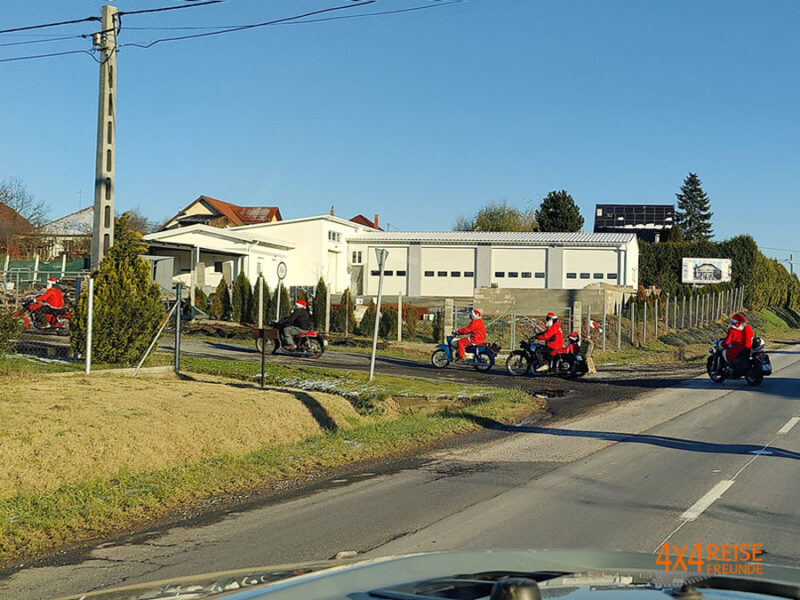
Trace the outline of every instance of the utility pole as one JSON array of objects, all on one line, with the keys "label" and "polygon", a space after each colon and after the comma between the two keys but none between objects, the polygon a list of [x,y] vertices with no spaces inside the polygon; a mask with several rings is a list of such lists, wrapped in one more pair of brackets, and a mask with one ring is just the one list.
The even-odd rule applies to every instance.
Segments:
[{"label": "utility pole", "polygon": [[117,7],[109,5],[102,5],[101,31],[93,36],[94,46],[100,53],[97,142],[94,210],[91,262],[92,267],[96,268],[105,256],[114,242],[114,190],[116,63],[117,44],[116,37],[116,19]]}]

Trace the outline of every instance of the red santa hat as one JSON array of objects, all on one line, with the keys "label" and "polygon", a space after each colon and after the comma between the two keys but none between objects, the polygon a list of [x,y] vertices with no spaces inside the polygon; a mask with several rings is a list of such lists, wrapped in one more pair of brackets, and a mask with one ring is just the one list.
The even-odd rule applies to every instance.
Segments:
[{"label": "red santa hat", "polygon": [[307,302],[304,300],[300,299],[296,301],[296,307],[299,308],[307,308]]}]

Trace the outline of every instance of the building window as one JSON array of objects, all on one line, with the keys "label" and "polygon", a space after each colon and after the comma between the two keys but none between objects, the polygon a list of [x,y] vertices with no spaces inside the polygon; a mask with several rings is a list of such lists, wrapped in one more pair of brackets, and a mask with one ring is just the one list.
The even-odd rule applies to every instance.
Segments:
[{"label": "building window", "polygon": [[464,273],[464,277],[474,277],[474,272],[472,271],[465,271]]},{"label": "building window", "polygon": [[385,276],[393,276],[394,273],[393,270],[385,270],[384,273]]},{"label": "building window", "polygon": [[545,273],[543,272],[536,272],[535,274],[535,278],[539,278],[544,279],[545,277]]},{"label": "building window", "polygon": [[404,270],[398,270],[397,269],[396,274],[398,277],[405,277],[406,275],[406,271]]},{"label": "building window", "polygon": [[593,276],[594,279],[603,279],[603,273],[594,273]]},{"label": "building window", "polygon": [[437,274],[438,277],[447,277],[447,272],[445,271],[438,271]]},{"label": "building window", "polygon": [[424,274],[425,277],[433,277],[434,275],[434,271],[425,271]]},{"label": "building window", "polygon": [[329,241],[337,242],[337,243],[341,241],[341,233],[330,230],[328,232],[328,237]]},{"label": "building window", "polygon": [[223,269],[222,265],[223,265],[222,261],[215,261],[214,264],[214,272],[217,273],[222,273]]},{"label": "building window", "polygon": [[521,278],[530,278],[532,277],[532,273],[530,272],[522,272],[521,276],[523,277]]},{"label": "building window", "polygon": [[581,279],[590,279],[590,274],[588,273],[581,273],[580,276]]},{"label": "building window", "polygon": [[612,280],[616,280],[617,278],[617,273],[608,273],[607,275],[607,279]]},{"label": "building window", "polygon": [[567,273],[566,276],[567,279],[575,279],[577,278],[577,274],[575,273]]},{"label": "building window", "polygon": [[504,278],[505,276],[505,272],[495,272],[495,278]]},{"label": "building window", "polygon": [[452,271],[450,274],[451,277],[460,277],[461,275],[462,274],[458,271]]},{"label": "building window", "polygon": [[352,264],[362,264],[362,252],[360,251],[353,251],[352,254]]},{"label": "building window", "polygon": [[508,277],[511,278],[518,278],[519,273],[517,272],[508,272]]},{"label": "building window", "polygon": [[372,276],[378,276],[380,275],[380,271],[378,270],[372,270],[371,273]]}]

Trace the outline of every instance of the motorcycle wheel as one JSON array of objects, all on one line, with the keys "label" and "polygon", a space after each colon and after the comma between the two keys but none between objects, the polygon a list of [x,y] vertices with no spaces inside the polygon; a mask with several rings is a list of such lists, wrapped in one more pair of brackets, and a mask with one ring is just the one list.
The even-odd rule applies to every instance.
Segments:
[{"label": "motorcycle wheel", "polygon": [[321,338],[316,337],[314,338],[307,338],[307,346],[306,350],[312,353],[310,358],[319,358],[324,352],[324,344]]},{"label": "motorcycle wheel", "polygon": [[745,378],[748,385],[753,386],[759,386],[762,382],[764,377],[758,366],[754,366],[749,368],[745,374]]},{"label": "motorcycle wheel", "polygon": [[715,357],[713,355],[708,357],[707,362],[707,372],[711,380],[715,383],[721,383],[726,379],[725,375],[720,371],[715,370],[714,365],[715,361]]},{"label": "motorcycle wheel", "polygon": [[494,359],[493,355],[488,352],[480,351],[475,354],[474,363],[474,370],[481,372],[485,372],[489,371],[492,367],[494,363]]},{"label": "motorcycle wheel", "polygon": [[445,350],[440,348],[433,351],[431,355],[431,363],[434,368],[440,369],[446,367],[450,362],[448,358]]},{"label": "motorcycle wheel", "polygon": [[527,357],[523,351],[519,350],[512,351],[506,360],[506,368],[509,374],[513,376],[521,376],[526,374],[530,368],[530,364]]}]

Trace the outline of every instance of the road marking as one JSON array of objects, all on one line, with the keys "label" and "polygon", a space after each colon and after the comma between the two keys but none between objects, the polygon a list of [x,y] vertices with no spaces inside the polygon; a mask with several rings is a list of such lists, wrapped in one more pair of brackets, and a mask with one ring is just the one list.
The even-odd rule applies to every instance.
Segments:
[{"label": "road marking", "polygon": [[781,435],[786,434],[800,421],[800,417],[793,417],[777,432]]},{"label": "road marking", "polygon": [[734,480],[724,480],[720,482],[691,507],[681,515],[681,519],[685,521],[693,521],[698,517],[715,501],[720,498],[727,489],[733,485]]}]

